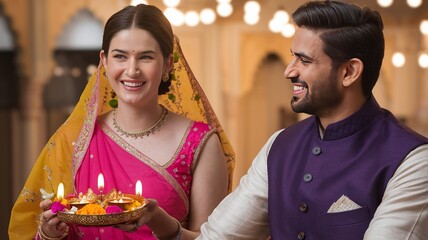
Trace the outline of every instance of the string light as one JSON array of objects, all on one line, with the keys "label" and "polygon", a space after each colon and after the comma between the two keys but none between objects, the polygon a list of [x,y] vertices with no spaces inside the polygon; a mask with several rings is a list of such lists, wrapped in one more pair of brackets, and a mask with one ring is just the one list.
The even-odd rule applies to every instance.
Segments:
[{"label": "string light", "polygon": [[170,21],[171,25],[176,26],[182,26],[184,23],[184,13],[179,10],[175,8],[167,8],[164,10],[164,14],[169,21]]},{"label": "string light", "polygon": [[256,1],[247,1],[244,6],[244,12],[245,12],[244,16],[244,20],[247,24],[251,25],[255,25],[259,20],[260,19],[259,14],[261,9],[260,4]]},{"label": "string light", "polygon": [[198,25],[199,23],[199,16],[197,12],[192,10],[193,11],[190,11],[186,12],[184,16],[184,20],[185,24],[191,27],[194,27]]},{"label": "string light", "polygon": [[244,11],[248,13],[259,13],[261,9],[260,4],[256,1],[247,1],[244,6]]},{"label": "string light", "polygon": [[422,20],[420,24],[420,27],[419,28],[421,33],[424,35],[428,36],[428,20]]},{"label": "string light", "polygon": [[249,25],[253,25],[257,24],[260,18],[258,14],[245,13],[244,18],[245,23],[247,23]]},{"label": "string light", "polygon": [[389,7],[393,4],[393,0],[377,0],[378,5],[385,8]]},{"label": "string light", "polygon": [[408,7],[409,6],[412,8],[417,8],[421,6],[422,2],[422,0],[407,0]]},{"label": "string light", "polygon": [[284,10],[279,10],[275,12],[274,15],[273,19],[274,19],[282,24],[285,24],[289,22],[290,18],[289,13]]},{"label": "string light", "polygon": [[164,5],[168,7],[176,7],[180,4],[180,0],[163,0]]},{"label": "string light", "polygon": [[273,17],[269,22],[269,28],[272,32],[277,33],[281,33],[282,36],[289,38],[293,36],[295,32],[295,27],[290,22],[289,24],[290,18],[289,13],[282,9],[278,9],[274,14]]},{"label": "string light", "polygon": [[293,24],[289,23],[288,23],[284,25],[281,30],[281,35],[282,35],[287,38],[291,38],[294,34],[295,32],[295,28]]},{"label": "string light", "polygon": [[428,54],[424,53],[423,53],[419,56],[418,63],[421,68],[428,68]]},{"label": "string light", "polygon": [[403,53],[399,52],[397,52],[393,54],[392,59],[392,63],[395,67],[400,68],[404,66],[406,61],[406,59]]},{"label": "string light", "polygon": [[223,2],[218,4],[216,9],[219,16],[224,17],[229,17],[233,12],[233,8],[231,4],[229,3],[223,3]]},{"label": "string light", "polygon": [[135,6],[139,4],[148,4],[147,1],[143,0],[132,0],[130,4],[130,5]]},{"label": "string light", "polygon": [[209,8],[205,8],[201,10],[200,15],[200,20],[203,24],[208,25],[214,23],[216,19],[216,15],[214,11],[215,10],[213,10]]}]

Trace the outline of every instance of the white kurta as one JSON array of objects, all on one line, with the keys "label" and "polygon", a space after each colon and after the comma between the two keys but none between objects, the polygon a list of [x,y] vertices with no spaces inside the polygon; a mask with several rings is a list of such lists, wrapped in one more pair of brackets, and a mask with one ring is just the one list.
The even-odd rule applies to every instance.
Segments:
[{"label": "white kurta", "polygon": [[[388,184],[381,203],[377,209],[368,229],[365,234],[364,240],[423,240],[428,239],[428,145],[422,145],[408,154],[391,179]],[[254,159],[251,167],[246,175],[242,178],[238,187],[221,202],[201,228],[201,235],[196,239],[201,240],[223,239],[227,240],[240,239],[260,239],[265,240],[269,235],[268,200],[268,190],[267,157],[272,144],[280,131],[273,134]]]}]

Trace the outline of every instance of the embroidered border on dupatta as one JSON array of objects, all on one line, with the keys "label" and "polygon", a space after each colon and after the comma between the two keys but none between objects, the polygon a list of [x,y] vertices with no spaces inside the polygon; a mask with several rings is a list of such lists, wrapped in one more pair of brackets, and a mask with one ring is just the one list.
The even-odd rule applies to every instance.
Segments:
[{"label": "embroidered border on dupatta", "polygon": [[73,192],[76,192],[75,178],[77,171],[80,166],[83,159],[85,155],[94,131],[95,124],[97,117],[98,113],[99,89],[99,82],[101,71],[102,64],[99,64],[97,72],[97,77],[93,87],[91,96],[86,103],[84,107],[87,113],[85,119],[83,123],[82,129],[76,142],[74,146],[74,149],[72,157],[72,178]]}]

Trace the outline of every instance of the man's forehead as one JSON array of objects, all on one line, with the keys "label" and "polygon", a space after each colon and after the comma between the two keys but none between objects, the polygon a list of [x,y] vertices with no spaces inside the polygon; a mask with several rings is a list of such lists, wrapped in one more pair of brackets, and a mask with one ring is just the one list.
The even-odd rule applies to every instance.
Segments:
[{"label": "man's forehead", "polygon": [[292,52],[296,52],[303,53],[308,56],[315,58],[320,55],[324,54],[323,49],[323,43],[320,38],[319,33],[316,32],[306,28],[297,28],[294,37],[292,41],[291,50]]}]

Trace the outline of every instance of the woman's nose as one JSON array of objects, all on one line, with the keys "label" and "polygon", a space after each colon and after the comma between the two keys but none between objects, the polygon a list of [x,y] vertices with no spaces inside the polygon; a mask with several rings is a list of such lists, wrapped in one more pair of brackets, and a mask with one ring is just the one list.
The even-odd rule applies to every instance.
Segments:
[{"label": "woman's nose", "polygon": [[128,77],[132,77],[132,78],[136,77],[140,74],[140,70],[139,70],[138,66],[135,61],[131,59],[129,62],[128,68],[126,70],[126,74]]}]

